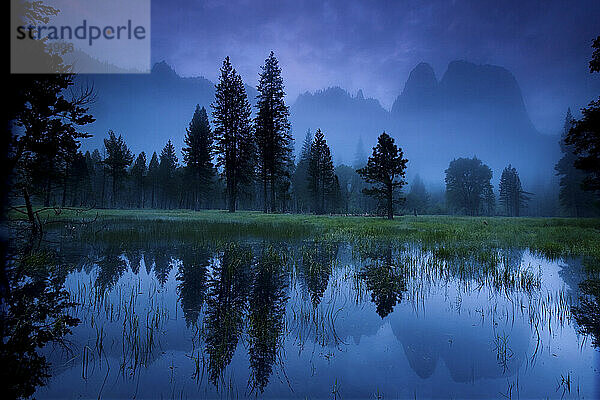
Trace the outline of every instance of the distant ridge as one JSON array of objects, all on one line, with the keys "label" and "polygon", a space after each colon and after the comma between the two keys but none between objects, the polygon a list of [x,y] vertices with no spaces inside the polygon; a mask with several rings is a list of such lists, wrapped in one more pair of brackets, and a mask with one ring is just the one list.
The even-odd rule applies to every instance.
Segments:
[{"label": "distant ridge", "polygon": [[[171,139],[177,148],[182,149],[184,136],[197,104],[206,108],[210,116],[210,106],[214,99],[215,83],[203,77],[182,77],[164,60],[153,65],[150,74],[92,74],[78,76],[78,84],[83,85],[93,85],[97,95],[97,101],[92,106],[92,112],[97,121],[90,126],[90,130],[94,137],[86,141],[86,148],[101,148],[107,132],[110,128],[125,137],[128,144],[135,153],[156,151],[160,151],[168,139]],[[246,89],[250,102],[254,103],[257,91],[246,84]]]},{"label": "distant ridge", "polygon": [[[473,64],[466,61],[452,61],[439,81],[429,63],[420,63],[411,71],[402,91],[389,111],[383,108],[378,100],[368,97],[360,90],[354,95],[339,87],[330,87],[319,91],[302,93],[294,102],[287,100],[291,112],[290,118],[298,152],[307,130],[315,131],[320,128],[331,146],[334,160],[351,165],[360,137],[369,153],[380,132],[386,131],[402,146],[409,161],[409,176],[417,172],[426,180],[443,181],[443,172],[452,158],[476,155],[490,165],[498,178],[503,167],[511,163],[519,169],[523,163],[522,176],[544,173],[551,174],[554,161],[558,153],[557,138],[541,135],[531,123],[517,81],[509,71],[499,66]],[[92,110],[97,120],[89,130],[95,136],[86,142],[85,149],[101,148],[107,131],[111,129],[124,135],[134,153],[159,151],[168,139],[172,139],[177,148],[181,149],[186,128],[193,114],[196,104],[206,107],[210,114],[210,106],[214,99],[214,82],[202,77],[182,77],[165,61],[154,64],[150,74],[134,75],[107,74],[83,75],[78,78],[81,84],[93,83],[98,95]],[[250,102],[255,104],[256,88],[245,86]],[[525,171],[531,164],[537,168]]]}]

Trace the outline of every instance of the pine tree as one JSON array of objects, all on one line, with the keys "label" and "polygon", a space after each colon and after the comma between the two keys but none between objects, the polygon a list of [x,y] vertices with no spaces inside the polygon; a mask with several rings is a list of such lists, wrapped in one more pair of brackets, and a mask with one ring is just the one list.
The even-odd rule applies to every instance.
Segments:
[{"label": "pine tree", "polygon": [[131,175],[133,179],[135,187],[134,188],[134,192],[138,200],[138,207],[143,209],[145,202],[144,192],[146,177],[148,172],[146,156],[145,152],[141,152],[136,159],[132,167],[131,171]]},{"label": "pine tree", "polygon": [[335,177],[334,168],[330,151],[323,134],[319,128],[315,134],[311,148],[308,169],[309,190],[312,196],[313,208],[314,213],[321,214],[326,211],[327,201],[334,192]]},{"label": "pine tree", "polygon": [[122,135],[117,136],[112,130],[110,130],[108,139],[104,139],[104,143],[107,156],[103,162],[107,166],[112,179],[112,207],[115,208],[118,198],[118,192],[122,179],[127,175],[127,168],[133,161],[133,155],[125,143]]},{"label": "pine tree", "polygon": [[90,172],[92,183],[92,192],[91,197],[92,197],[90,205],[94,207],[104,207],[105,172],[106,168],[103,162],[102,155],[98,149],[94,149],[88,161],[88,169]]},{"label": "pine tree", "polygon": [[574,120],[569,107],[566,115],[560,146],[563,156],[554,167],[560,179],[559,201],[564,210],[576,217],[584,216],[593,203],[594,199],[592,192],[582,190],[584,182],[587,175],[584,171],[580,170],[575,167],[575,163],[577,159],[574,146],[566,143],[566,138],[573,125]]},{"label": "pine tree", "polygon": [[[26,75],[19,79],[22,85],[13,85],[16,89],[9,92],[10,103],[7,107],[8,118],[6,144],[10,151],[7,155],[6,176],[16,176],[15,187],[18,192],[22,193],[26,206],[28,218],[35,234],[38,230],[30,199],[30,192],[34,184],[41,189],[41,194],[44,198],[44,204],[49,205],[54,185],[67,179],[66,168],[76,155],[82,139],[92,136],[81,130],[84,126],[94,121],[94,117],[88,113],[88,105],[93,99],[93,91],[85,90],[75,97],[71,87],[74,83],[74,74]],[[22,11],[31,18],[41,17],[50,6],[30,12]],[[59,55],[48,55],[50,64],[63,64]],[[35,10],[41,6],[35,1],[27,4]]]},{"label": "pine tree", "polygon": [[483,210],[482,210],[485,215],[493,216],[496,212],[496,199],[491,182],[487,182],[484,186],[482,193],[482,198]]},{"label": "pine tree", "polygon": [[[592,101],[587,107],[582,109],[582,119],[578,120],[573,120],[573,125],[569,130],[564,141],[568,146],[572,146],[572,150],[577,157],[574,163],[575,167],[586,173],[583,183],[583,189],[594,193],[600,196],[600,96],[596,101]],[[594,49],[589,66],[591,73],[600,72],[600,35],[593,42],[592,48]]]},{"label": "pine tree", "polygon": [[[255,120],[255,132],[258,156],[257,158],[260,178],[263,185],[263,206],[264,212],[275,211],[276,182],[285,187],[290,178],[288,168],[293,152],[293,140],[290,134],[289,109],[284,100],[285,93],[280,66],[272,51],[262,68],[257,88],[258,92],[257,101],[257,114]],[[270,201],[266,200],[270,189]]]},{"label": "pine tree", "polygon": [[429,195],[426,189],[424,184],[419,175],[416,175],[411,185],[410,190],[407,196],[406,201],[406,207],[410,210],[416,215],[418,213],[423,214],[426,210],[428,205],[429,199]]},{"label": "pine tree", "polygon": [[353,165],[354,169],[358,169],[362,168],[366,165],[368,156],[365,150],[362,138],[362,135],[357,142],[357,146],[355,151]]},{"label": "pine tree", "polygon": [[406,167],[408,160],[403,158],[403,153],[402,149],[397,147],[393,138],[383,132],[378,138],[378,143],[373,149],[372,156],[368,157],[367,166],[356,171],[368,182],[376,186],[362,190],[366,194],[375,197],[381,200],[385,201],[387,216],[388,219],[393,219],[394,207],[394,191],[403,187],[407,182],[404,180]]},{"label": "pine tree", "polygon": [[304,212],[308,210],[310,206],[310,193],[308,189],[308,169],[310,161],[311,147],[313,138],[310,129],[308,129],[303,144],[300,155],[299,160],[293,175],[293,189],[296,202],[296,212]]},{"label": "pine tree", "polygon": [[[70,171],[65,177],[62,205],[65,206],[67,202],[67,197],[70,196],[70,206],[83,206],[86,202],[89,191],[90,177],[85,155],[79,151],[70,163],[67,169]],[[89,155],[89,151],[85,153]]]},{"label": "pine tree", "polygon": [[525,207],[530,199],[530,193],[523,191],[518,173],[515,168],[509,164],[503,171],[501,177],[499,187],[500,193],[499,195],[500,203],[504,208],[506,215],[520,217],[520,210]]},{"label": "pine tree", "polygon": [[206,197],[213,181],[214,171],[214,167],[212,162],[213,144],[213,136],[207,114],[204,107],[200,108],[197,104],[192,120],[189,125],[184,141],[186,147],[182,148],[183,160],[192,179],[195,210],[199,208],[200,196]]},{"label": "pine tree", "polygon": [[223,62],[219,82],[216,86],[215,101],[212,105],[215,130],[215,150],[217,157],[217,165],[222,167],[226,183],[226,194],[229,212],[235,212],[241,185],[250,184],[254,176],[254,165],[255,147],[251,130],[251,109],[242,80],[230,63],[229,56]]},{"label": "pine tree", "polygon": [[151,208],[156,208],[156,203],[157,191],[159,179],[159,168],[160,166],[158,156],[156,152],[153,152],[148,168],[148,172],[147,176],[151,186]]},{"label": "pine tree", "polygon": [[159,176],[162,187],[163,207],[168,208],[172,207],[177,186],[175,181],[177,166],[178,168],[178,160],[175,148],[170,139],[169,139],[162,151],[160,155],[159,172]]}]

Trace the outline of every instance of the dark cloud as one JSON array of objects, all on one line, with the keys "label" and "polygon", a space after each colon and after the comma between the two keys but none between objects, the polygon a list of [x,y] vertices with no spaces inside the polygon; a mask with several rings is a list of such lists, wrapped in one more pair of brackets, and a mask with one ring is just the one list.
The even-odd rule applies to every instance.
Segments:
[{"label": "dark cloud", "polygon": [[359,1],[355,0],[333,1],[230,1],[154,0],[152,4],[153,19],[153,57],[155,61],[166,59],[182,76],[202,75],[215,80],[223,58],[228,54],[248,84],[255,84],[260,66],[270,50],[274,50],[282,65],[288,93],[292,102],[300,92],[338,85],[353,92],[363,87],[365,95],[379,99],[388,108],[401,90],[410,70],[420,61],[432,63],[439,79],[450,60],[461,59],[504,66],[514,73],[522,88],[526,103],[535,124],[541,131],[552,132],[558,130],[567,106],[579,109],[600,92],[600,77],[590,75],[587,69],[591,40],[600,33],[600,2],[591,0],[570,2],[558,1]]}]

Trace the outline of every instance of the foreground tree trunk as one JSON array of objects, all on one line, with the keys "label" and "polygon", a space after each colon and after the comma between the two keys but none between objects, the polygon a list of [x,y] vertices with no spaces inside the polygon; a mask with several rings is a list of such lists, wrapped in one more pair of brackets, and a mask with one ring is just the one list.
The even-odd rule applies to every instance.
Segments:
[{"label": "foreground tree trunk", "polygon": [[393,187],[390,185],[387,190],[387,219],[392,220],[393,218]]},{"label": "foreground tree trunk", "polygon": [[27,188],[23,188],[23,195],[26,207],[29,222],[30,222],[32,230],[32,232],[34,235],[38,233],[38,228],[32,208],[32,206],[29,194]]}]

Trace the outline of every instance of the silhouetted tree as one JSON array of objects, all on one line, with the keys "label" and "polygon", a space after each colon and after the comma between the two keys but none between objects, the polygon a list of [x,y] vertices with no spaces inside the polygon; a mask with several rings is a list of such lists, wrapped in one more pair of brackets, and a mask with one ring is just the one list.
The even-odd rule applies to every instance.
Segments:
[{"label": "silhouetted tree", "polygon": [[131,175],[135,186],[134,188],[134,192],[137,198],[137,207],[144,207],[145,201],[145,183],[148,171],[147,165],[146,156],[145,152],[141,152],[136,159],[132,167],[131,171]]},{"label": "silhouetted tree", "polygon": [[350,211],[351,203],[356,208],[358,199],[356,199],[358,188],[356,184],[357,180],[361,180],[355,169],[346,165],[342,164],[335,167],[335,172],[338,182],[339,197],[336,207],[339,210],[345,213],[349,213]]},{"label": "silhouetted tree", "polygon": [[223,172],[226,182],[226,194],[229,212],[235,212],[237,204],[239,190],[241,185],[250,183],[254,175],[253,163],[255,150],[251,129],[251,110],[242,80],[230,63],[229,57],[225,58],[222,68],[219,82],[216,86],[215,101],[212,105],[215,130],[215,148],[217,156],[217,164],[223,168]]},{"label": "silhouetted tree", "polygon": [[117,136],[112,130],[110,130],[108,139],[104,139],[104,143],[107,156],[103,162],[107,166],[112,179],[112,206],[115,207],[117,200],[119,187],[122,179],[126,176],[127,168],[133,162],[133,155],[125,143],[122,135]]},{"label": "silhouetted tree", "polygon": [[[598,100],[591,102],[588,107],[581,110],[583,115],[582,119],[575,120],[565,139],[565,144],[573,147],[573,151],[577,157],[574,163],[575,167],[583,171],[588,174],[584,179],[584,189],[600,193],[600,97]],[[600,35],[593,42],[594,51],[590,65],[590,72],[600,72]]]},{"label": "silhouetted tree", "polygon": [[[257,159],[260,178],[263,186],[263,212],[274,211],[276,207],[275,203],[276,189],[290,182],[290,171],[288,167],[292,159],[293,149],[293,139],[290,134],[289,111],[284,99],[285,95],[281,69],[272,51],[262,67],[257,88],[258,92],[257,101],[257,114],[255,120],[255,133],[258,155]],[[267,191],[269,187],[271,200],[267,200],[268,196]]]},{"label": "silhouetted tree", "polygon": [[593,41],[592,46],[593,49],[592,58],[589,63],[590,72],[600,72],[600,36],[599,36]]},{"label": "silhouetted tree", "polygon": [[295,208],[297,212],[305,212],[310,210],[311,196],[308,185],[309,180],[308,177],[308,171],[310,163],[311,148],[313,139],[310,129],[309,129],[306,134],[300,154],[299,160],[293,175],[293,190],[296,203]]},{"label": "silhouetted tree", "polygon": [[406,207],[415,213],[423,214],[427,210],[429,199],[429,195],[426,189],[424,184],[419,175],[416,175],[412,182],[410,190],[406,198]]},{"label": "silhouetted tree", "polygon": [[318,214],[324,213],[328,204],[325,200],[330,200],[335,191],[335,177],[332,159],[330,151],[323,134],[319,128],[315,134],[313,142],[310,148],[310,155],[308,169],[309,190],[312,196],[313,211]]},{"label": "silhouetted tree", "polygon": [[565,120],[562,137],[561,136],[560,146],[563,156],[555,166],[555,170],[560,177],[560,182],[559,201],[564,210],[574,214],[574,216],[579,217],[584,215],[593,202],[594,198],[592,193],[583,190],[583,184],[587,174],[583,171],[575,167],[576,156],[572,145],[568,145],[565,141],[568,134],[572,126],[574,120],[570,109],[568,109]]},{"label": "silhouetted tree", "polygon": [[212,161],[213,145],[213,136],[206,111],[204,107],[200,108],[197,104],[192,120],[189,125],[184,141],[186,147],[182,148],[183,160],[191,176],[194,199],[194,205],[195,209],[199,209],[200,197],[202,196],[206,202],[206,197],[212,184],[215,171]]},{"label": "silhouetted tree", "polygon": [[446,197],[450,206],[471,215],[477,215],[481,212],[484,199],[491,189],[492,170],[475,157],[471,159],[467,158],[458,158],[450,162],[448,169],[445,170],[446,176],[445,180],[446,184]]},{"label": "silhouetted tree", "polygon": [[176,153],[175,148],[170,139],[169,140],[161,152],[158,173],[162,188],[162,200],[164,209],[172,206],[177,187],[175,180],[175,176],[178,164],[178,159]]},{"label": "silhouetted tree", "polygon": [[156,152],[153,152],[148,168],[148,172],[147,176],[151,187],[151,208],[154,208],[156,205],[156,194],[158,185],[159,177],[159,165],[160,167],[158,156]]},{"label": "silhouetted tree", "polygon": [[483,189],[482,198],[482,212],[483,214],[492,216],[495,215],[496,209],[496,198],[491,183],[485,185]]},{"label": "silhouetted tree", "polygon": [[[95,120],[88,112],[88,104],[93,98],[93,91],[84,90],[77,94],[72,89],[73,75],[67,74],[35,75],[11,78],[19,81],[19,87],[10,99],[10,106],[7,110],[10,122],[8,136],[9,153],[7,158],[9,174],[14,176],[14,187],[25,200],[28,218],[34,230],[38,230],[31,205],[30,195],[34,184],[41,189],[40,195],[44,198],[44,204],[49,205],[54,184],[64,181],[65,167],[77,153],[81,139],[91,136],[79,129]],[[34,9],[40,5],[30,4]]]},{"label": "silhouetted tree", "polygon": [[499,195],[500,203],[504,208],[506,215],[520,217],[520,210],[528,205],[526,204],[530,199],[530,193],[523,191],[518,173],[515,168],[509,164],[503,171],[501,177],[499,187]]},{"label": "silhouetted tree", "polygon": [[367,164],[368,156],[367,152],[365,151],[364,144],[361,136],[357,143],[357,145],[354,156],[353,165],[353,166],[355,170],[362,168]]},{"label": "silhouetted tree", "polygon": [[402,149],[397,147],[393,138],[383,132],[378,138],[378,143],[373,149],[372,156],[368,157],[367,166],[356,171],[369,183],[376,185],[369,188],[363,189],[363,193],[374,197],[385,202],[386,206],[387,219],[393,219],[395,198],[394,200],[394,191],[403,187],[407,182],[404,180],[406,167],[408,160],[403,158],[403,153]]}]

